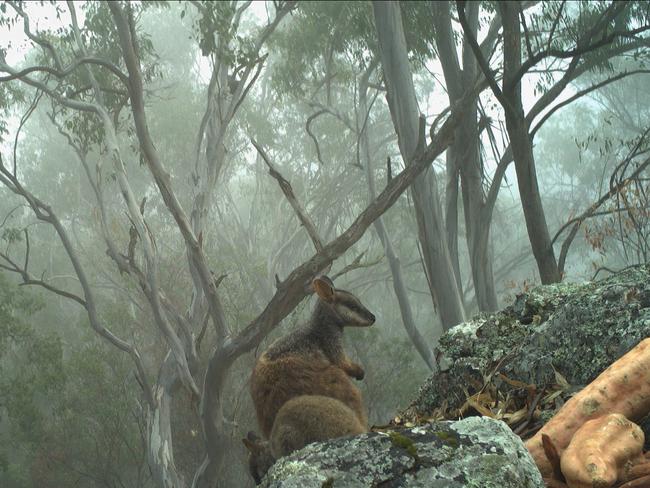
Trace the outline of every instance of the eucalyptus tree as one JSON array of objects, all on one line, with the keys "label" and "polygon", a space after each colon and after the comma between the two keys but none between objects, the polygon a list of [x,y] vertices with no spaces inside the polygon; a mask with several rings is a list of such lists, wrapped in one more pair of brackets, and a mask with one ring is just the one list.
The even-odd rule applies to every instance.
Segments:
[{"label": "eucalyptus tree", "polygon": [[[557,110],[580,97],[627,75],[619,73],[597,83],[562,102],[551,105],[569,84],[588,71],[606,67],[609,61],[617,56],[631,52],[644,53],[647,39],[644,35],[650,28],[647,4],[632,2],[595,2],[587,4],[543,3],[540,14],[526,18],[522,1],[502,2],[498,4],[498,14],[503,25],[503,65],[497,69],[489,64],[489,57],[481,49],[476,39],[475,29],[466,13],[467,4],[459,1],[457,8],[464,34],[483,75],[504,111],[510,145],[499,165],[510,158],[510,150],[514,159],[520,196],[530,242],[542,282],[548,283],[561,280],[562,265],[558,266],[547,225],[538,185],[532,143],[535,132]],[[539,63],[546,63],[548,86],[542,85],[543,94],[526,114],[524,110],[521,81]],[[552,77],[552,70],[559,66],[561,74],[557,80]],[[499,87],[497,73],[501,73],[502,83]],[[576,18],[572,23],[567,20],[570,14]]]},{"label": "eucalyptus tree", "polygon": [[[410,164],[419,146],[424,143],[424,122],[421,118],[409,63],[401,12],[398,4],[393,2],[374,2],[373,7],[388,101],[394,126],[397,134],[401,155],[406,164]],[[443,325],[446,329],[465,320],[465,312],[457,277],[455,273],[445,236],[444,223],[435,172],[430,168],[423,176],[414,183],[412,191],[420,241],[431,294],[438,307]]]},{"label": "eucalyptus tree", "polygon": [[[460,286],[461,274],[458,253],[458,185],[460,180],[466,234],[473,289],[479,310],[490,310],[497,306],[489,247],[492,217],[500,190],[513,155],[511,144],[499,149],[494,128],[498,121],[485,107],[492,102],[485,95],[478,114],[476,106],[463,113],[464,121],[448,154],[444,220],[440,210],[419,212],[421,250],[433,256],[449,255],[454,271],[457,291],[467,293]],[[607,7],[607,3],[583,7],[583,15],[573,20],[565,15],[573,7],[559,3],[523,2],[519,4],[522,29],[540,46],[551,45],[564,49],[555,62],[544,64],[550,68],[546,73],[526,72],[527,79],[537,78],[539,98],[533,103],[525,118],[532,137],[552,115],[570,103],[630,74],[607,71],[596,82],[561,101],[568,86],[587,73],[600,71],[615,57],[632,53],[643,54],[643,38],[631,39],[645,31],[643,5],[633,6],[628,10],[617,7],[620,14],[606,22],[590,27],[591,13]],[[310,90],[310,99],[320,92],[324,99],[314,106],[314,114],[307,120],[306,129],[313,135],[313,122],[329,113],[351,127],[350,120],[361,117],[360,143],[371,126],[371,119],[361,107],[366,98],[360,82],[357,90],[359,103],[353,103],[356,114],[343,120],[341,109],[326,111],[333,87],[342,78],[337,56],[353,60],[358,80],[368,79],[372,88],[386,89],[382,82],[390,71],[383,65],[379,81],[372,81],[368,72],[379,59],[379,46],[368,26],[368,9],[361,4],[337,8],[324,2],[299,8],[298,12],[319,31],[324,30],[330,37],[315,36],[302,38],[300,55],[288,45],[284,47],[290,59],[299,59],[292,70],[285,70],[285,86],[299,95]],[[445,86],[451,103],[485,77],[476,53],[492,61],[498,68],[502,19],[500,10],[476,3],[468,4],[466,17],[464,4],[460,3],[459,22],[453,21],[455,5],[448,2],[401,3],[399,10],[388,4],[377,3],[374,8],[381,11],[394,10],[408,26],[405,30],[406,54],[410,61],[427,60],[436,52],[445,78]],[[539,220],[544,212],[533,183],[531,187],[522,187],[521,198],[529,219],[533,252],[550,272],[541,273],[544,282],[553,274],[552,259],[540,250],[545,225]],[[571,52],[569,39],[578,38],[593,27],[590,35],[595,36],[613,22],[622,28],[625,18],[636,18],[641,25],[627,28],[595,45],[592,54],[583,57]],[[430,281],[432,298],[452,290],[454,281],[447,275],[447,258],[442,258],[433,275],[442,278],[439,287]],[[486,168],[487,147],[493,147],[496,166],[492,175]],[[399,300],[404,324],[409,324],[408,300]],[[398,268],[390,265],[397,297],[405,296],[396,291],[400,282]],[[462,60],[457,55],[457,42],[464,27],[472,35],[462,37]],[[453,292],[443,300],[448,312],[458,303]],[[487,33],[479,47],[475,39],[479,28]],[[519,168],[524,180],[533,182],[533,174]],[[391,256],[390,242],[382,238],[385,254]],[[428,196],[420,200],[434,206],[436,198]],[[305,59],[311,62],[308,76],[301,74],[306,68]],[[373,94],[372,110],[377,111],[378,105]],[[390,60],[397,64],[395,51],[391,51]],[[536,29],[527,29],[527,23],[534,23]],[[631,42],[614,42],[625,37]],[[446,246],[439,240],[446,234]],[[405,73],[405,63],[397,72]],[[433,262],[424,255],[424,262]],[[572,54],[574,62],[566,61]],[[440,186],[429,182],[428,187]]]},{"label": "eucalyptus tree", "polygon": [[[572,59],[565,63],[548,64],[550,70],[539,77],[538,87],[541,95],[518,126],[506,109],[506,125],[511,142],[495,159],[499,162],[490,180],[485,169],[482,131],[486,129],[491,147],[495,146],[492,122],[483,108],[478,115],[476,106],[465,112],[454,143],[448,152],[447,169],[446,219],[445,224],[449,252],[459,284],[460,270],[457,253],[458,213],[456,207],[458,180],[460,175],[467,241],[474,291],[479,309],[487,310],[496,308],[496,297],[488,242],[492,215],[506,170],[515,152],[519,157],[516,163],[522,204],[532,247],[543,283],[559,279],[547,230],[534,172],[530,170],[530,163],[521,162],[532,156],[532,142],[526,153],[521,147],[523,139],[517,136],[515,128],[527,125],[532,128],[525,140],[532,139],[535,133],[553,113],[580,98],[639,71],[629,70],[622,73],[605,70],[607,75],[562,102],[557,101],[569,84],[586,73],[606,68],[616,56],[626,55],[643,56],[647,54],[643,34],[647,29],[647,5],[639,4],[618,5],[603,3],[581,8],[579,17],[572,22],[565,18],[564,3],[547,3],[535,9],[535,2],[514,2],[513,7],[518,13],[522,30],[540,46],[561,46],[552,54],[561,61]],[[444,2],[432,2],[434,31],[424,30],[423,37],[435,45],[445,79],[446,88],[451,103],[483,78],[494,88],[494,70],[487,71],[485,59],[489,59],[496,52],[506,4],[501,4],[495,13],[489,5],[482,6],[478,3],[457,2],[460,24],[466,35],[462,38],[462,61],[457,54],[457,36],[452,23],[451,4]],[[530,59],[517,75],[521,77],[549,54],[541,50],[534,55],[530,50]],[[480,26],[487,33],[480,45],[476,42],[480,11],[492,15],[488,24]],[[525,42],[521,40],[503,47],[513,61],[518,55],[507,50]],[[568,47],[572,38],[576,38],[579,49],[572,50]],[[390,10],[388,5],[378,3],[375,11]],[[602,11],[606,11],[596,23],[589,23]],[[535,29],[527,29],[527,18],[535,25]],[[521,93],[512,96],[521,106]],[[552,75],[558,64],[560,76]],[[526,46],[530,49],[531,40],[526,36]],[[565,253],[558,269],[563,270]],[[390,57],[396,64],[394,49]],[[618,29],[608,33],[613,25]],[[397,127],[400,118],[394,117]]]},{"label": "eucalyptus tree", "polygon": [[[337,133],[336,146],[341,147],[341,133],[353,135],[348,147],[354,152],[351,164],[348,155],[344,161],[366,175],[368,200],[373,201],[377,193],[377,178],[384,175],[386,166],[376,164],[377,156],[388,150],[388,146],[395,137],[385,105],[380,102],[385,89],[380,73],[380,63],[371,4],[362,2],[308,2],[299,5],[292,20],[278,37],[276,44],[282,54],[274,65],[274,88],[280,96],[292,98],[308,108],[303,131],[307,134],[321,168],[329,168],[333,163],[333,147],[326,134]],[[373,225],[387,259],[393,288],[405,330],[425,363],[431,369],[436,368],[432,350],[416,326],[412,301],[405,281],[417,279],[412,274],[406,279],[402,263],[407,245],[396,247],[393,242],[399,230],[393,224],[380,217]],[[416,46],[419,30],[411,29],[409,39]],[[425,47],[418,45],[418,54],[423,56]],[[416,8],[418,4],[409,4],[409,7]]]},{"label": "eucalyptus tree", "polygon": [[[151,130],[152,122],[147,104],[156,74],[156,56],[139,20],[146,9],[160,7],[156,4],[109,3],[51,4],[63,25],[55,30],[39,30],[30,13],[30,4],[11,2],[3,4],[1,21],[4,26],[22,24],[22,30],[39,56],[25,67],[10,66],[3,51],[0,61],[0,81],[4,97],[16,112],[24,106],[18,96],[21,89],[37,102],[47,99],[51,120],[75,153],[91,189],[97,210],[98,238],[125,283],[137,286],[167,350],[165,357],[153,366],[158,371],[153,376],[137,344],[114,329],[101,309],[96,290],[74,240],[66,217],[50,204],[48,195],[38,194],[26,184],[17,150],[10,164],[4,150],[0,163],[0,182],[28,205],[34,218],[52,227],[70,262],[79,284],[77,290],[57,285],[30,269],[29,230],[25,228],[23,256],[16,260],[8,253],[2,253],[3,268],[17,274],[24,284],[39,286],[82,307],[95,334],[131,358],[146,407],[146,441],[148,462],[155,482],[162,487],[180,487],[189,485],[176,467],[171,422],[172,400],[180,392],[188,392],[199,411],[206,456],[194,476],[192,486],[215,486],[218,482],[229,435],[224,420],[224,386],[234,360],[252,349],[309,294],[310,279],[330,266],[361,238],[373,221],[384,213],[450,143],[458,117],[454,112],[425,145],[423,137],[407,168],[393,178],[344,231],[328,242],[323,239],[281,175],[276,175],[286,196],[307,232],[316,252],[282,279],[277,277],[273,296],[244,328],[228,325],[219,289],[224,275],[213,274],[207,250],[205,227],[228,156],[226,144],[239,109],[264,68],[266,42],[285,16],[293,10],[296,2],[275,2],[267,23],[245,34],[239,27],[252,2],[196,2],[181,5],[181,20],[190,8],[196,21],[198,49],[209,61],[210,76],[194,150],[179,172],[191,180],[195,190],[188,202],[178,194],[180,176],[170,171],[171,166]],[[158,242],[170,239],[171,234],[182,243],[186,257],[183,273],[192,281],[184,300],[171,300],[163,286]],[[210,323],[215,337],[204,373],[199,369],[198,350]],[[148,184],[136,193],[128,168],[138,162],[147,170]],[[163,211],[175,226],[157,237],[148,221]],[[106,201],[115,194],[122,200],[118,211]],[[257,151],[271,169],[274,165],[260,144]],[[123,234],[112,232],[116,221],[129,230]],[[469,94],[457,102],[460,110],[476,94]],[[32,106],[26,106],[25,119],[33,112]],[[161,204],[148,212],[152,200]],[[80,23],[79,6],[85,17]]]},{"label": "eucalyptus tree", "polygon": [[[68,2],[69,26],[54,33],[34,32],[34,24],[23,4],[11,2],[3,21],[8,24],[21,19],[25,35],[43,51],[38,63],[25,69],[13,69],[2,59],[3,81],[19,80],[49,97],[54,105],[53,118],[76,151],[93,189],[100,212],[103,239],[117,268],[135,280],[149,303],[156,322],[170,349],[154,384],[150,384],[140,353],[134,345],[114,334],[102,321],[88,277],[65,227],[53,209],[21,184],[17,160],[12,169],[3,164],[2,181],[10,189],[25,198],[37,217],[55,228],[69,256],[82,287],[82,296],[49,285],[43,280],[33,279],[27,267],[28,256],[23,267],[13,266],[26,283],[39,285],[81,304],[87,311],[91,325],[97,333],[133,358],[148,408],[148,450],[150,466],[160,486],[180,486],[185,485],[174,465],[170,420],[171,398],[181,383],[196,399],[204,398],[192,373],[197,363],[197,343],[202,336],[192,329],[209,313],[221,341],[226,331],[216,285],[200,247],[203,222],[224,158],[223,142],[227,128],[241,102],[260,72],[263,62],[260,52],[267,38],[292,7],[292,3],[279,4],[274,18],[235,53],[230,46],[242,16],[250,4],[196,4],[199,14],[199,40],[203,54],[212,56],[212,75],[208,90],[208,101],[197,141],[195,183],[198,188],[191,215],[187,216],[171,186],[171,179],[152,140],[147,120],[144,83],[151,81],[154,70],[151,48],[145,36],[138,38],[136,20],[142,7],[126,4],[86,4],[84,11],[87,21],[80,27],[75,4]],[[132,123],[122,117],[122,110],[128,102],[131,107],[132,122],[138,141],[140,158],[149,169],[156,187],[186,243],[189,269],[196,289],[186,314],[172,305],[160,287],[156,244],[145,220],[145,199],[137,199],[127,175],[124,155],[119,143],[120,129]],[[110,172],[117,182],[132,229],[125,253],[109,228],[101,160],[92,169],[87,152],[96,144],[108,151],[113,168]],[[196,479],[213,485],[216,471],[198,473]],[[220,426],[222,418],[206,419],[206,435]],[[199,153],[205,144],[205,162],[199,175]],[[204,411],[213,413],[214,403],[203,401]],[[136,259],[136,245],[142,254],[144,267]],[[58,16],[64,12],[60,5],[55,5]]]},{"label": "eucalyptus tree", "polygon": [[[553,120],[542,130],[539,154],[541,178],[552,181],[552,197],[563,209],[571,208],[571,216],[568,220],[562,219],[561,224],[553,236],[553,242],[562,242],[558,259],[560,268],[582,264],[581,273],[588,277],[594,276],[594,270],[604,271],[647,262],[647,169],[650,161],[647,157],[650,121],[646,105],[640,102],[647,91],[648,72],[643,56],[630,59],[615,60],[612,64],[612,71],[628,75],[615,84],[605,85],[572,110],[561,120]],[[582,89],[600,81],[600,73],[591,73],[578,83],[577,88]],[[578,138],[570,128],[580,125],[583,129]],[[558,179],[570,178],[571,185],[557,184]],[[567,260],[569,250],[582,259]],[[554,145],[547,144],[550,137]]]}]

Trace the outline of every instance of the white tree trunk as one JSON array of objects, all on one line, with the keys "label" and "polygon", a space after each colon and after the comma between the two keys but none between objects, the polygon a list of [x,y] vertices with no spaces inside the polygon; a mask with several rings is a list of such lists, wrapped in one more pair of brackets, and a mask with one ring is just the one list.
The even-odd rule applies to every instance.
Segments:
[{"label": "white tree trunk", "polygon": [[[374,1],[373,6],[389,106],[394,125],[396,130],[401,154],[406,165],[410,164],[415,156],[420,137],[419,124],[420,113],[417,102],[407,52],[400,11],[399,3],[391,1]],[[430,166],[411,186],[420,240],[432,298],[439,311],[443,327],[447,329],[465,320],[464,308],[448,248],[435,172]]]}]

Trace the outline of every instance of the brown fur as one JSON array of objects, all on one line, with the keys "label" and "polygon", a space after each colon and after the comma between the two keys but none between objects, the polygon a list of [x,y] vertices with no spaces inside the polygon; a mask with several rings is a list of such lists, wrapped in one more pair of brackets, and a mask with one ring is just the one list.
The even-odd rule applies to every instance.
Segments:
[{"label": "brown fur", "polygon": [[276,461],[276,457],[272,454],[269,441],[265,441],[261,439],[253,432],[248,432],[247,437],[241,440],[249,452],[248,461],[248,467],[250,475],[254,480],[256,485],[259,485],[267,472]]},{"label": "brown fur", "polygon": [[256,410],[259,425],[264,437],[268,438],[276,415],[282,406],[291,399],[303,395],[322,395],[339,400],[354,412],[363,426],[367,425],[367,416],[363,405],[360,391],[341,368],[333,364],[323,355],[313,353],[308,356],[300,356],[290,355],[271,360],[262,355],[255,366],[251,380],[251,393]]},{"label": "brown fur", "polygon": [[369,431],[355,412],[342,402],[331,397],[318,395],[304,395],[292,399],[285,403],[277,414],[270,436],[271,451],[276,458],[287,455],[311,443],[351,435],[360,434]]},{"label": "brown fur", "polygon": [[334,288],[332,281],[325,275],[313,280],[313,286],[318,298],[309,322],[294,332],[277,340],[264,352],[255,365],[251,379],[251,393],[262,434],[268,439],[276,414],[285,402],[300,395],[325,395],[339,400],[353,410],[364,425],[368,422],[359,390],[351,381],[349,376],[359,379],[365,377],[363,368],[349,359],[343,348],[343,331],[345,327],[369,327],[375,322],[375,316],[350,292]]},{"label": "brown fur", "polygon": [[338,400],[326,396],[312,395],[302,395],[287,401],[278,412],[272,427],[269,441],[263,441],[251,433],[243,441],[250,452],[249,461],[249,470],[258,485],[276,460],[306,446],[311,443],[367,432],[367,428],[359,419],[355,412]]}]

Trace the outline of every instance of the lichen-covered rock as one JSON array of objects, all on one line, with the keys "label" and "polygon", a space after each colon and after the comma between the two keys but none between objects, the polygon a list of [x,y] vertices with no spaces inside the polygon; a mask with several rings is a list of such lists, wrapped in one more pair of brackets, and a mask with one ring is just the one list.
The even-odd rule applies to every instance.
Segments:
[{"label": "lichen-covered rock", "polygon": [[[429,417],[464,407],[466,414],[481,412],[482,397],[491,397],[487,407],[500,415],[509,408],[525,413],[517,423],[532,433],[573,393],[591,381],[609,365],[650,334],[650,265],[631,268],[599,282],[580,284],[561,284],[539,287],[519,296],[512,305],[495,314],[483,314],[454,328],[442,337],[439,346],[441,371],[433,375],[423,386],[414,402],[400,416],[402,421],[420,422]],[[311,445],[279,461],[270,471],[262,486],[282,488],[372,487],[544,487],[538,470],[518,437],[504,423],[484,417],[471,417],[461,421],[428,423],[396,432],[376,433]],[[533,404],[544,411],[540,417],[529,410],[533,394]],[[482,396],[475,395],[473,405],[466,399],[480,391]]]},{"label": "lichen-covered rock", "polygon": [[423,386],[414,402],[403,414],[408,418],[425,418],[444,404],[450,409],[460,408],[468,396],[485,387],[486,381],[492,382],[501,392],[514,393],[517,387],[500,380],[502,374],[509,379],[537,386],[538,391],[558,383],[557,371],[570,384],[558,399],[565,398],[591,381],[609,365],[650,334],[650,266],[633,267],[601,281],[582,284],[560,284],[538,287],[518,297],[514,304],[494,314],[479,316],[450,330],[441,340],[439,345],[442,371],[433,375]]},{"label": "lichen-covered rock", "polygon": [[491,488],[540,488],[544,486],[539,472],[520,439],[502,422],[480,417],[474,417],[455,422],[436,422],[396,432],[374,432],[355,437],[312,444],[278,461],[261,484],[268,488],[360,488],[364,487]]}]

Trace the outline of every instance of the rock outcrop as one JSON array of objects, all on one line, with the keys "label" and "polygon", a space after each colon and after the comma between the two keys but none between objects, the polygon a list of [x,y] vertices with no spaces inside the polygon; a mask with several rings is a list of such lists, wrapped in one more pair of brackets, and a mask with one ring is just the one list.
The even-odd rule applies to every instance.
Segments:
[{"label": "rock outcrop", "polygon": [[269,472],[261,486],[269,488],[324,488],[331,487],[360,488],[364,487],[495,488],[540,488],[544,486],[540,474],[519,437],[512,433],[505,423],[487,418],[474,417],[455,422],[435,422],[395,432],[374,432],[355,437],[339,439],[323,443],[315,443],[278,461]]},{"label": "rock outcrop", "polygon": [[429,378],[405,414],[407,418],[426,417],[444,404],[450,410],[461,407],[469,395],[489,386],[498,389],[502,397],[528,395],[520,387],[520,383],[534,386],[540,392],[550,388],[560,391],[553,404],[547,408],[545,417],[550,417],[562,401],[590,382],[612,363],[645,338],[650,336],[650,265],[631,268],[600,281],[582,284],[561,284],[537,287],[517,297],[514,304],[494,314],[481,315],[452,329],[442,337],[438,347],[442,371]]},{"label": "rock outcrop", "polygon": [[[650,265],[631,268],[598,282],[579,284],[561,284],[538,287],[518,296],[513,304],[494,314],[483,314],[454,328],[443,336],[437,349],[441,370],[428,379],[413,402],[398,417],[403,428],[394,431],[369,433],[361,436],[314,444],[278,461],[261,486],[282,488],[313,487],[544,487],[538,470],[513,428],[524,437],[536,430],[574,393],[590,382],[609,365],[650,334]],[[428,422],[432,418],[454,418],[459,415],[471,416],[461,421]],[[508,420],[510,427],[503,422],[486,417]],[[642,424],[648,440],[650,429]]]}]

